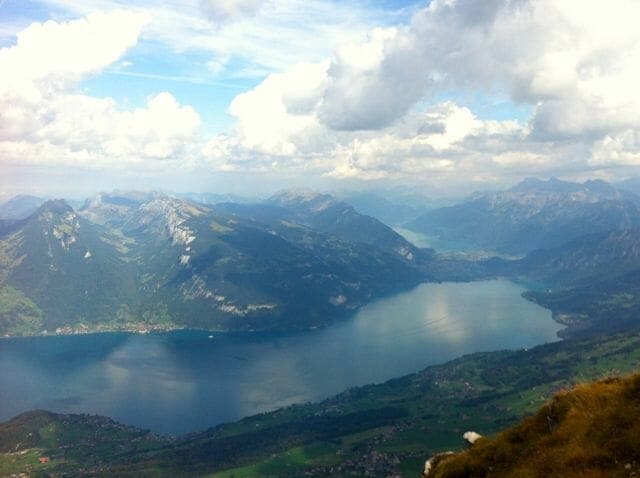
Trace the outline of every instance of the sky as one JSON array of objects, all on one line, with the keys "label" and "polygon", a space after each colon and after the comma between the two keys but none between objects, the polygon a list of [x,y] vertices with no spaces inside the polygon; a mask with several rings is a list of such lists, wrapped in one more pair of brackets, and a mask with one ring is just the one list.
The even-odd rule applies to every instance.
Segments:
[{"label": "sky", "polygon": [[408,0],[192,0],[170,1],[146,0],[0,0],[0,197],[18,193],[79,195],[118,188],[205,192],[261,193],[288,187],[351,189],[404,186],[440,194],[454,194],[512,184],[525,177],[620,180],[640,174],[640,3],[636,0],[438,0],[416,2]]}]

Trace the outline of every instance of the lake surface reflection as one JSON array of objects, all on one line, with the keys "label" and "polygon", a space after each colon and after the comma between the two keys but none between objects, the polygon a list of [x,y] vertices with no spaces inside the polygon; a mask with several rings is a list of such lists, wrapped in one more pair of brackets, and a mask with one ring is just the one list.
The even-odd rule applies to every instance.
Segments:
[{"label": "lake surface reflection", "polygon": [[232,335],[190,331],[143,335],[117,333],[62,337],[43,337],[0,340],[0,421],[30,409],[39,408],[60,412],[95,413],[108,416],[122,422],[164,433],[174,434],[205,429],[210,426],[294,403],[319,400],[353,386],[382,381],[412,372],[470,352],[522,348],[556,340],[560,325],[551,320],[551,312],[521,298],[522,287],[504,279],[469,283],[423,284],[410,291],[374,302],[358,311],[353,318],[323,329],[285,336]]}]

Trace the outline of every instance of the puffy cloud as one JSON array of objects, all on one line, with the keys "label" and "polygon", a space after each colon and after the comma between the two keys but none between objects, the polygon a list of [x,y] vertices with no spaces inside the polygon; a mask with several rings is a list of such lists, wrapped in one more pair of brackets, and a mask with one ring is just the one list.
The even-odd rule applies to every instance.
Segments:
[{"label": "puffy cloud", "polygon": [[442,175],[469,174],[488,168],[496,169],[501,164],[494,160],[506,143],[516,144],[521,142],[525,129],[514,121],[481,121],[469,109],[448,101],[435,105],[424,112],[410,114],[401,121],[378,132],[361,132],[352,140],[338,147],[334,153],[335,167],[324,174],[333,177],[371,179]]},{"label": "puffy cloud", "polygon": [[147,15],[120,10],[116,10],[108,13],[92,13],[85,18],[64,23],[49,21],[42,23],[34,23],[18,34],[15,46],[0,49],[0,97],[11,97],[34,103],[40,101],[45,97],[67,90],[88,75],[96,73],[120,58],[126,50],[136,44],[141,30],[151,20]]},{"label": "puffy cloud", "polygon": [[453,87],[484,91],[507,89],[513,100],[536,105],[533,133],[543,138],[603,135],[610,131],[640,124],[640,95],[635,85],[640,84],[640,34],[633,21],[640,16],[640,4],[632,0],[617,0],[609,3],[568,0],[494,0],[483,2],[471,0],[436,0],[413,17],[411,26],[374,42],[379,53],[365,68],[353,67],[352,57],[337,53],[329,70],[329,88],[324,97],[322,118],[334,129],[368,129],[388,125],[408,111],[425,93],[433,94]]},{"label": "puffy cloud", "polygon": [[[634,22],[640,15],[640,4],[634,0],[613,0],[607,3],[570,0],[435,0],[416,12],[409,24],[393,27],[370,28],[372,21],[389,26],[379,15],[360,15],[363,9],[319,0],[270,2],[250,0],[192,0],[179,6],[146,0],[138,11],[154,11],[154,21],[145,30],[146,37],[180,52],[208,52],[201,65],[210,74],[267,74],[261,83],[237,96],[227,109],[234,126],[203,145],[198,135],[200,119],[194,108],[181,105],[168,92],[150,96],[146,105],[132,111],[122,110],[113,100],[88,97],[77,92],[79,81],[122,59],[126,50],[135,45],[149,16],[123,11],[90,15],[74,22],[36,24],[21,32],[15,46],[0,50],[0,82],[0,153],[3,158],[40,158],[84,164],[160,164],[174,159],[184,165],[197,161],[200,153],[213,169],[228,171],[283,171],[340,178],[439,177],[443,175],[479,178],[529,174],[572,175],[621,171],[640,164],[640,32]],[[524,120],[489,120],[480,103],[496,98],[509,98],[508,106],[526,105],[532,116]],[[120,5],[124,0],[94,1],[46,0],[52,5],[89,10],[99,4]],[[203,5],[219,25],[214,31],[202,12]]]},{"label": "puffy cloud", "polygon": [[[34,23],[18,34],[15,46],[0,49],[0,101],[0,140],[25,138],[55,119],[56,115],[49,104],[63,93],[71,89],[84,77],[96,73],[122,56],[125,51],[136,43],[140,30],[150,19],[144,15],[119,10],[108,13],[94,13],[85,18],[65,23],[50,21],[43,23]],[[123,33],[114,36],[116,30]]]},{"label": "puffy cloud", "polygon": [[592,153],[589,164],[595,167],[605,167],[619,165],[635,167],[640,166],[640,131],[636,130],[626,130],[613,135],[608,135],[594,144],[592,149]]},{"label": "puffy cloud", "polygon": [[171,157],[179,151],[185,141],[192,137],[200,122],[199,116],[191,106],[181,106],[171,94],[164,92],[149,98],[145,107],[129,111],[119,111],[112,99],[99,99],[81,95],[65,95],[54,102],[51,106],[56,113],[56,119],[38,132],[36,137],[58,145],[65,145],[72,151],[83,150],[91,150],[102,155],[109,160],[116,158],[123,160],[130,158],[149,158],[166,159]]},{"label": "puffy cloud", "polygon": [[[326,63],[300,65],[284,73],[269,76],[262,84],[236,98],[229,111],[236,120],[235,131],[209,144],[218,153],[217,162],[227,167],[276,166],[307,167],[333,177],[371,179],[386,177],[441,174],[479,176],[533,174],[557,174],[574,175],[603,168],[637,166],[640,153],[640,32],[633,23],[640,15],[640,3],[630,0],[616,0],[608,3],[571,0],[435,0],[416,13],[407,27],[373,29],[366,42],[344,44]],[[442,101],[453,92],[465,92],[466,96],[508,96],[513,104],[530,104],[533,113],[527,124],[511,121],[480,120],[470,109],[452,101]],[[244,158],[241,166],[235,159],[224,160],[218,144],[222,138],[231,155]],[[250,161],[252,150],[259,154]]]},{"label": "puffy cloud", "polygon": [[318,122],[313,112],[315,106],[314,101],[322,87],[326,76],[327,64],[300,64],[285,73],[271,74],[255,88],[239,95],[232,101],[228,111],[236,120],[235,132],[242,146],[263,153],[277,155],[293,155],[298,153],[300,148],[304,148],[304,139],[312,137],[310,133],[318,128]]},{"label": "puffy cloud", "polygon": [[422,97],[425,87],[424,80],[412,82],[405,81],[408,73],[405,68],[416,68],[408,54],[406,58],[388,55],[391,49],[410,52],[412,49],[411,40],[404,31],[393,29],[375,29],[368,42],[358,45],[350,45],[340,49],[336,53],[329,68],[326,84],[319,110],[319,116],[326,125],[336,130],[377,129],[388,124],[406,112],[408,108]]},{"label": "puffy cloud", "polygon": [[[253,90],[240,96],[232,111],[237,120],[235,131],[213,138],[202,151],[211,166],[220,171],[247,171],[260,172],[273,170],[304,174],[316,174],[339,179],[360,179],[369,180],[438,174],[455,174],[463,166],[469,172],[483,160],[483,167],[497,168],[500,164],[491,162],[492,155],[502,153],[505,142],[516,144],[522,141],[526,128],[514,121],[481,121],[467,108],[448,101],[434,105],[423,112],[412,113],[391,126],[374,131],[333,131],[319,120],[314,110],[302,109],[292,113],[287,110],[287,96],[308,91],[314,91],[323,84],[325,65],[301,65],[295,73],[274,75]],[[316,78],[303,85],[291,80],[306,71],[315,71],[316,75],[303,75],[305,79]],[[290,85],[298,85],[293,91]]]},{"label": "puffy cloud", "polygon": [[131,111],[119,110],[113,100],[108,98],[103,99],[71,94],[61,95],[46,106],[54,118],[27,137],[0,141],[0,156],[6,162],[52,164],[70,164],[85,167],[106,167],[118,169],[127,166],[138,166],[146,169],[163,168],[156,160],[173,160],[183,164],[191,148],[190,144],[200,124],[200,116],[191,106],[181,106],[171,94],[163,92],[148,99],[146,106]]},{"label": "puffy cloud", "polygon": [[64,163],[85,166],[101,166],[118,167],[124,164],[144,164],[147,159],[171,159],[184,154],[200,123],[200,117],[192,107],[180,105],[172,95],[166,92],[151,96],[144,107],[129,111],[119,109],[113,99],[92,97],[75,92],[81,80],[100,71],[121,58],[128,49],[136,44],[142,28],[151,20],[147,15],[119,10],[110,12],[90,14],[85,18],[64,23],[51,22],[33,24],[18,34],[16,45],[0,50],[0,123],[0,155],[4,162],[57,164]]}]

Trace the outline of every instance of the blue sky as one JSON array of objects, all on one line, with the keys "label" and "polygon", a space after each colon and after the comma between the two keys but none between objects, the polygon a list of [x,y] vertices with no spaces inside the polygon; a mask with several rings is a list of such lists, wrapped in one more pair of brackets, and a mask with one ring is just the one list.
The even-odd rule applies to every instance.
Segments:
[{"label": "blue sky", "polygon": [[73,176],[76,190],[128,186],[182,190],[230,189],[271,189],[289,186],[365,188],[404,183],[423,188],[463,190],[510,184],[526,176],[619,179],[635,175],[640,164],[640,98],[635,85],[640,83],[640,35],[632,21],[640,6],[632,0],[614,0],[610,5],[564,0],[491,1],[453,0],[426,2],[377,0],[346,2],[323,0],[84,0],[0,1],[0,70],[8,72],[0,82],[0,185],[4,196],[14,192],[54,192],[71,186],[47,178]]},{"label": "blue sky", "polygon": [[[232,123],[225,110],[236,95],[257,85],[273,70],[264,69],[249,77],[238,73],[256,66],[247,58],[231,58],[224,70],[214,73],[207,68],[207,63],[217,58],[208,51],[175,51],[169,46],[151,41],[147,42],[142,41],[134,48],[127,52],[120,62],[108,68],[99,75],[84,80],[79,87],[89,95],[112,97],[124,106],[137,107],[144,105],[146,98],[155,91],[169,91],[183,103],[197,105],[209,132],[221,132]],[[441,98],[465,99],[477,108],[479,116],[485,119],[499,119],[516,118],[524,121],[530,116],[531,108],[527,105],[514,105],[508,98],[474,94],[472,98],[465,92],[447,91]],[[8,23],[15,22],[15,26],[25,26],[35,21],[41,22],[51,19],[65,20],[73,17],[66,10],[42,3],[19,0],[6,0],[2,8]],[[359,10],[375,12],[376,26],[408,25],[412,14],[425,5],[425,2],[380,0],[357,2]],[[318,61],[330,55],[333,50],[328,42],[327,48],[318,55],[307,58],[307,61]],[[3,46],[11,46],[15,41],[14,35],[3,37]]]},{"label": "blue sky", "polygon": [[[279,69],[265,67],[259,59],[232,55],[221,70],[213,72],[207,65],[212,61],[220,61],[220,55],[207,49],[176,50],[173,46],[144,36],[135,47],[126,52],[118,63],[111,65],[99,74],[85,79],[80,83],[79,88],[91,96],[112,97],[124,106],[133,107],[143,106],[147,97],[157,91],[169,91],[182,103],[197,105],[209,133],[221,132],[232,123],[225,110],[236,95],[257,85],[270,73]],[[0,7],[4,24],[1,46],[12,46],[15,42],[15,34],[32,23],[50,20],[63,21],[75,18],[74,8],[65,8],[65,2],[41,2],[18,0],[5,0]],[[353,17],[367,10],[376,21],[375,26],[390,26],[410,22],[411,15],[425,2],[372,0],[352,3]],[[319,61],[331,55],[332,47],[330,39],[326,45],[305,58],[305,61]],[[318,18],[319,23],[339,22],[338,18]],[[131,6],[136,2],[113,2],[117,6]],[[215,36],[218,25],[211,24],[211,36]],[[327,6],[340,5],[345,2],[327,2]],[[364,22],[361,26],[364,34],[368,25]],[[154,2],[140,2],[150,6]]]}]

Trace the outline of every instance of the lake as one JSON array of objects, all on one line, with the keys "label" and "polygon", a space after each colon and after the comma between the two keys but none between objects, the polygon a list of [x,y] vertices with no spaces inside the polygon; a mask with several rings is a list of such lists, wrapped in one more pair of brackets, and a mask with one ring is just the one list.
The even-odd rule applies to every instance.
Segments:
[{"label": "lake", "polygon": [[453,254],[459,257],[475,258],[500,257],[507,259],[514,259],[521,258],[521,256],[515,256],[502,253],[498,251],[485,249],[479,249],[475,246],[467,241],[455,241],[448,238],[445,240],[441,239],[434,235],[421,233],[398,226],[393,228],[393,230],[417,247],[422,248],[430,248],[445,256]]},{"label": "lake", "polygon": [[27,410],[38,408],[67,413],[94,413],[108,416],[122,422],[166,434],[176,434],[203,429],[221,423],[295,403],[319,400],[354,386],[383,381],[472,352],[524,348],[556,340],[561,326],[552,320],[550,312],[522,298],[523,287],[505,280],[466,283],[422,284],[412,290],[373,302],[361,309],[351,318],[323,329],[283,336],[236,335],[189,331],[142,335],[115,333],[72,336],[0,339],[0,420],[5,420]]}]

